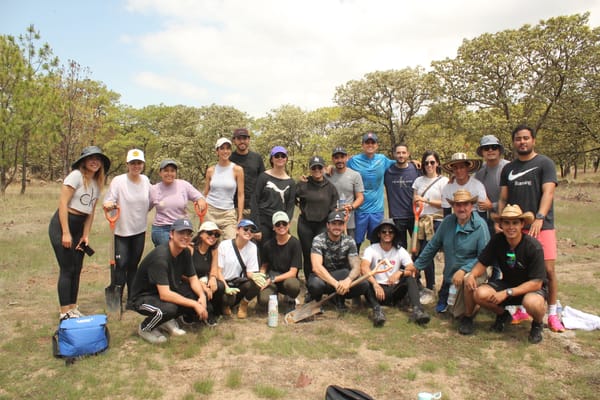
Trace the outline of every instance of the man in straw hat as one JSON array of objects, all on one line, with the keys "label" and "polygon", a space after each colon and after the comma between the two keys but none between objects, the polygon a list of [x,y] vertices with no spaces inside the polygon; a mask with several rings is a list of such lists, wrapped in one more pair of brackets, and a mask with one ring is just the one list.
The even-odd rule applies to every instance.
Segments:
[{"label": "man in straw hat", "polygon": [[481,161],[477,159],[469,159],[465,153],[455,153],[448,162],[442,164],[442,168],[454,177],[444,188],[442,192],[442,206],[445,216],[451,214],[451,204],[445,199],[451,199],[456,191],[461,189],[469,191],[476,199],[478,204],[477,211],[481,211],[481,215],[485,220],[485,214],[484,210],[491,208],[491,203],[487,197],[486,190],[482,183],[470,174],[478,170],[481,165]]},{"label": "man in straw hat", "polygon": [[[452,198],[445,199],[452,205],[453,214],[444,219],[435,233],[412,266],[406,268],[407,273],[416,274],[416,269],[423,270],[435,256],[440,249],[444,251],[444,260],[443,283],[438,295],[438,304],[436,308],[436,312],[446,312],[449,289],[453,283],[457,290],[455,303],[453,309],[453,316],[458,317],[464,314],[463,320],[472,318],[472,311],[474,307],[472,303],[472,296],[463,296],[463,284],[465,275],[469,273],[477,261],[477,258],[487,244],[490,238],[486,222],[480,216],[473,212],[474,205],[477,201],[477,197],[472,195],[468,190],[456,190]],[[462,321],[458,331],[463,333]]]},{"label": "man in straw hat", "polygon": [[[510,312],[504,309],[506,305],[523,305],[528,313],[533,317],[529,339],[532,344],[542,342],[543,318],[546,310],[545,305],[545,300],[547,296],[546,273],[544,262],[544,254],[541,244],[531,236],[522,234],[524,226],[532,223],[535,218],[532,212],[523,212],[519,206],[509,204],[503,209],[502,214],[493,216],[494,221],[498,222],[503,231],[494,236],[479,256],[478,261],[471,273],[466,279],[465,290],[472,295],[475,303],[495,313],[496,319],[490,330],[502,333],[506,324],[513,320]],[[499,265],[502,272],[502,279],[491,279],[487,284],[478,285],[477,278],[481,277],[486,275],[486,265]]]}]

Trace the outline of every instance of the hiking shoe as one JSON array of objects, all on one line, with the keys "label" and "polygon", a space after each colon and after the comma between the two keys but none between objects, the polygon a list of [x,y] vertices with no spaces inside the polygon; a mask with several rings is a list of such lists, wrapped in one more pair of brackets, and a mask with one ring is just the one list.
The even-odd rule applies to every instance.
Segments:
[{"label": "hiking shoe", "polygon": [[373,309],[373,326],[376,327],[381,327],[385,324],[386,318],[381,308],[379,307],[378,307]]},{"label": "hiking shoe", "polygon": [[345,298],[338,296],[336,296],[335,299],[335,304],[336,310],[340,313],[346,313],[348,310],[348,308],[345,301]]},{"label": "hiking shoe", "polygon": [[430,317],[428,313],[423,310],[419,308],[415,308],[411,316],[411,320],[418,324],[419,325],[423,325],[427,324],[430,320]]},{"label": "hiking shoe", "polygon": [[240,302],[237,314],[237,316],[239,319],[243,319],[247,318],[248,308],[248,301],[244,299],[243,298]]},{"label": "hiking shoe", "polygon": [[218,320],[217,318],[213,313],[209,314],[208,318],[205,322],[209,327],[213,327],[217,326],[218,322]]},{"label": "hiking shoe", "polygon": [[473,334],[475,330],[473,321],[473,317],[463,316],[463,317],[460,322],[458,330],[460,334],[465,335],[469,335]]},{"label": "hiking shoe", "polygon": [[556,314],[552,314],[554,315],[549,315],[547,321],[549,329],[554,332],[562,332],[566,331],[564,326]]},{"label": "hiking shoe", "polygon": [[174,318],[165,322],[158,327],[159,330],[169,334],[172,336],[182,336],[186,334],[186,331],[180,328]]},{"label": "hiking shoe", "polygon": [[81,313],[77,305],[76,307],[69,310],[68,313],[69,315],[70,313],[70,318],[77,318],[85,316],[83,313]]},{"label": "hiking shoe", "polygon": [[434,310],[438,313],[445,313],[448,309],[448,304],[444,301],[439,301],[436,306]]},{"label": "hiking shoe", "polygon": [[532,321],[531,326],[531,328],[528,339],[530,343],[535,344],[539,343],[541,342],[543,338],[542,334],[543,330],[543,323],[539,322]]},{"label": "hiking shoe", "polygon": [[225,306],[224,305],[222,314],[227,317],[231,317],[232,315],[232,311],[230,306]]},{"label": "hiking shoe", "polygon": [[511,324],[516,325],[517,325],[524,321],[528,321],[532,320],[532,318],[528,313],[524,311],[519,307],[516,312],[512,315],[512,319]]},{"label": "hiking shoe", "polygon": [[167,341],[167,338],[163,335],[156,329],[150,331],[146,331],[142,330],[142,328],[141,323],[138,328],[138,332],[139,336],[150,343],[155,344],[163,343]]},{"label": "hiking shoe", "polygon": [[494,324],[490,327],[490,331],[499,332],[503,332],[505,327],[505,324],[512,320],[513,318],[509,311],[508,310],[504,310],[504,311],[501,315],[497,315]]}]

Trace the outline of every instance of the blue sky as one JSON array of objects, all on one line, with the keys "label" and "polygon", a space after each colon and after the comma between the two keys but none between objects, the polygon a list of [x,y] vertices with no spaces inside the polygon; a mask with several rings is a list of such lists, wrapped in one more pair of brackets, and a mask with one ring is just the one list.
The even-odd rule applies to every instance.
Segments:
[{"label": "blue sky", "polygon": [[27,26],[33,24],[63,63],[71,59],[90,69],[90,79],[101,81],[110,89],[120,94],[122,103],[137,107],[155,104],[200,106],[213,104],[229,105],[258,118],[284,104],[293,104],[308,110],[331,105],[336,87],[372,71],[421,66],[428,68],[431,61],[454,56],[463,39],[475,37],[483,33],[515,28],[555,16],[591,11],[590,25],[600,25],[600,0],[507,0],[500,2],[473,0],[433,0],[414,2],[391,0],[211,0],[52,0],[1,0],[0,34],[18,35],[24,33]]}]

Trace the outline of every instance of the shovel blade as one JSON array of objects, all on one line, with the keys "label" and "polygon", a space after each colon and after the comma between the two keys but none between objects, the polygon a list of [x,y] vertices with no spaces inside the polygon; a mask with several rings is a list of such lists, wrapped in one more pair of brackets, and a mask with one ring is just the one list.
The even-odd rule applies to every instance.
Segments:
[{"label": "shovel blade", "polygon": [[312,301],[305,304],[301,307],[287,313],[284,317],[284,321],[287,323],[295,323],[303,320],[322,312],[321,309],[322,302]]},{"label": "shovel blade", "polygon": [[122,308],[121,300],[122,292],[122,287],[118,285],[110,286],[105,288],[105,294],[106,304],[109,312],[121,312]]}]

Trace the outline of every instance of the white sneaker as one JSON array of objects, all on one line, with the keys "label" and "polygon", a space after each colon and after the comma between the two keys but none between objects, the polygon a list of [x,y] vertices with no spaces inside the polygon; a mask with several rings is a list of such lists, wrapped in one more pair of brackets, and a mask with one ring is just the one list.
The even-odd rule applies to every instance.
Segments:
[{"label": "white sneaker", "polygon": [[85,316],[85,315],[81,313],[78,307],[76,307],[74,308],[69,310],[68,313],[69,315],[70,313],[70,318],[77,318]]},{"label": "white sneaker", "polygon": [[167,341],[167,338],[155,329],[150,331],[143,331],[140,324],[138,328],[138,332],[139,336],[150,343],[155,344],[163,343]]},{"label": "white sneaker", "polygon": [[162,324],[158,327],[158,329],[169,334],[173,336],[182,336],[186,334],[186,331],[180,328],[179,327],[175,319],[172,319]]}]

